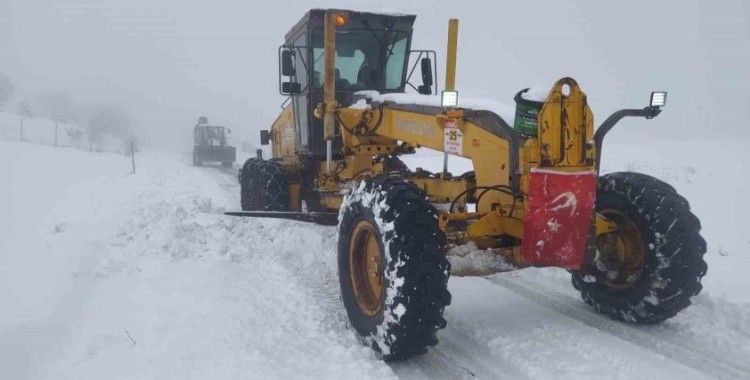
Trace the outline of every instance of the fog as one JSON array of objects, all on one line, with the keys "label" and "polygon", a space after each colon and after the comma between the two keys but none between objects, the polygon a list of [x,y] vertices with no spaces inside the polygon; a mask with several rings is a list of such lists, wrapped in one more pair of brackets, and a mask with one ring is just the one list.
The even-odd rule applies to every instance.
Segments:
[{"label": "fog", "polygon": [[631,120],[616,129],[609,138],[630,141],[703,138],[708,135],[733,136],[749,141],[750,93],[750,5],[742,0],[716,2],[643,0],[623,2],[547,1],[378,1],[301,1],[251,2],[239,0],[0,0],[0,70],[14,82],[16,103],[48,93],[66,92],[76,104],[105,103],[126,111],[136,137],[147,146],[189,150],[193,123],[203,114],[213,122],[232,128],[235,143],[245,140],[258,145],[257,130],[270,126],[285,98],[278,94],[277,49],[286,33],[310,7],[326,7],[403,12],[417,14],[412,48],[436,49],[442,78],[448,18],[460,18],[457,88],[462,94],[510,103],[516,91],[527,86],[550,86],[558,77],[574,76],[585,89],[598,122],[619,108],[645,106],[651,90],[669,90],[667,109],[656,121]]}]

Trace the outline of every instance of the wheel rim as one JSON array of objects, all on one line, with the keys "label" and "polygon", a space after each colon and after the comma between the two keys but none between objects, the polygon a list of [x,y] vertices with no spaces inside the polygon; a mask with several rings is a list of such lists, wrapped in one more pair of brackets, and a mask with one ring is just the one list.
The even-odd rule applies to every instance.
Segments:
[{"label": "wheel rim", "polygon": [[360,221],[354,229],[350,243],[349,254],[350,273],[353,290],[358,306],[363,313],[369,316],[373,316],[381,310],[383,294],[383,276],[382,259],[378,235],[373,225],[367,221]]},{"label": "wheel rim", "polygon": [[645,259],[645,251],[641,235],[635,223],[629,217],[618,210],[609,209],[598,212],[616,224],[618,230],[598,236],[596,241],[597,251],[594,263],[594,269],[596,273],[597,282],[614,289],[626,289],[634,284],[642,272]]}]

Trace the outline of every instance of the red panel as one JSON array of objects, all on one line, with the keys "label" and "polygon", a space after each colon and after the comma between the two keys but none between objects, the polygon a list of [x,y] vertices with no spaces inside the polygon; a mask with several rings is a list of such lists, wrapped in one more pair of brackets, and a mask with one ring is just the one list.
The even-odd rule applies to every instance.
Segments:
[{"label": "red panel", "polygon": [[562,172],[549,170],[533,169],[530,175],[530,186],[525,219],[522,246],[524,261],[531,264],[576,269],[581,266],[592,221],[597,179],[595,172]]}]

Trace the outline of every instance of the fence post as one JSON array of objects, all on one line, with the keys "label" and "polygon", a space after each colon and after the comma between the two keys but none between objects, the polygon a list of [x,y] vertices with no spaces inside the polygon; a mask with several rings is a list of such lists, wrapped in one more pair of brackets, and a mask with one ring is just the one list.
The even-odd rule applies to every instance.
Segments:
[{"label": "fence post", "polygon": [[55,126],[54,144],[55,147],[59,146],[58,145],[58,124],[56,121]]},{"label": "fence post", "polygon": [[20,122],[20,141],[23,142],[24,140],[24,132],[23,130],[24,118],[22,115]]},{"label": "fence post", "polygon": [[130,140],[130,151],[132,167],[132,174],[135,174],[136,170],[135,167],[134,148],[134,144],[133,140]]}]

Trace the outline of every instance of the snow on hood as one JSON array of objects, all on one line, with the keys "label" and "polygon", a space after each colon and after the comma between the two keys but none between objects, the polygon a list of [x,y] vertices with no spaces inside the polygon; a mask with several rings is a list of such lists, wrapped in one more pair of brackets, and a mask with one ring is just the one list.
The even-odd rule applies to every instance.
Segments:
[{"label": "snow on hood", "polygon": [[[399,104],[410,104],[441,107],[441,101],[440,96],[434,95],[427,95],[408,93],[393,93],[381,94],[380,92],[372,90],[365,91],[359,91],[354,94],[356,101],[348,107],[356,109],[370,109],[370,102],[393,102]],[[467,109],[492,111],[502,117],[508,124],[512,125],[514,120],[515,106],[511,104],[500,103],[496,101],[488,99],[459,96],[459,107]]]}]

